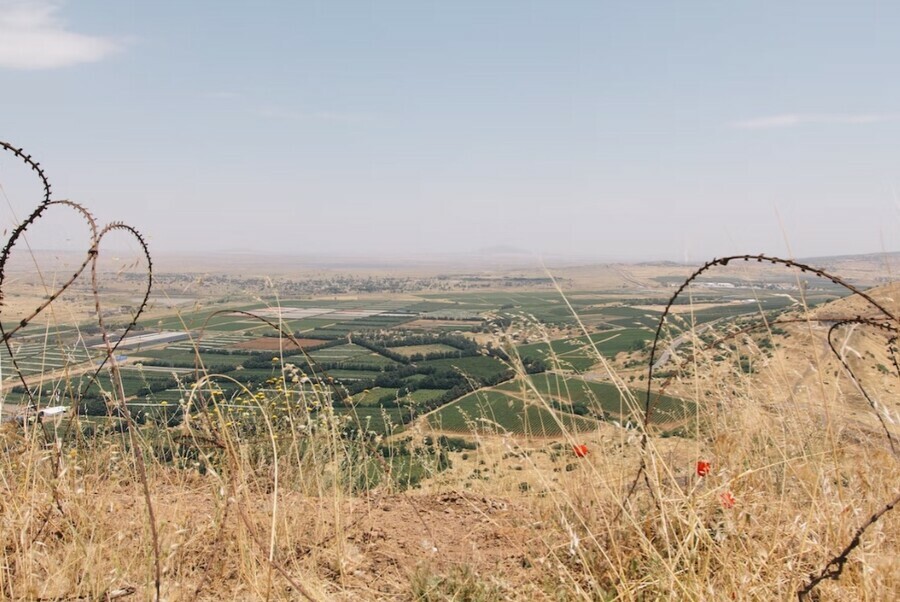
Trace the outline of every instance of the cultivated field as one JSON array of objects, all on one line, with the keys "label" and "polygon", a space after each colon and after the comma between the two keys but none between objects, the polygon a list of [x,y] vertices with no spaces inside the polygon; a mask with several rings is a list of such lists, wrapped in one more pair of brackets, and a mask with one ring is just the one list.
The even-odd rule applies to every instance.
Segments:
[{"label": "cultivated field", "polygon": [[[490,289],[267,300],[235,299],[208,307],[182,306],[138,322],[144,342],[107,358],[84,322],[25,329],[0,356],[6,418],[2,433],[1,590],[7,599],[155,599],[192,600],[315,599],[524,600],[791,599],[864,529],[838,578],[815,583],[815,600],[890,600],[900,588],[900,520],[885,506],[896,494],[897,385],[891,349],[878,327],[859,326],[841,333],[845,365],[827,348],[828,329],[845,315],[869,315],[870,306],[845,306],[831,282],[801,291],[780,277],[748,283],[729,273],[691,291],[690,303],[678,301],[657,345],[649,418],[644,414],[652,341],[676,277],[666,272],[653,277],[641,266],[634,277],[646,287],[555,290]],[[68,407],[62,417],[40,421],[25,407]],[[896,290],[878,292],[888,305]]]}]

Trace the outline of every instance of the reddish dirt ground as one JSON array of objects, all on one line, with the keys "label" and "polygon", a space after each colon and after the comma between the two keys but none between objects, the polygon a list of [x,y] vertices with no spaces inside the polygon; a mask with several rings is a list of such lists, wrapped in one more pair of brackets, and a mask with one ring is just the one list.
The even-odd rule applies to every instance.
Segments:
[{"label": "reddish dirt ground", "polygon": [[547,548],[530,526],[535,520],[510,501],[457,492],[435,495],[402,495],[360,505],[347,513],[346,535],[342,546],[344,578],[334,577],[338,589],[334,599],[384,599],[408,596],[411,575],[419,571],[435,574],[447,574],[453,567],[466,566],[480,581],[494,584],[503,594],[504,599],[534,600],[543,598],[537,586],[543,569],[536,560]]}]

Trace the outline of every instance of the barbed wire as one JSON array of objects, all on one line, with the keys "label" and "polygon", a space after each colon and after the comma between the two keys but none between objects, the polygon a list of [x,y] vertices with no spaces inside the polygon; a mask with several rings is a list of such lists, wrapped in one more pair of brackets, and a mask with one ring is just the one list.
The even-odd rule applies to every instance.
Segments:
[{"label": "barbed wire", "polygon": [[[51,201],[51,186],[48,178],[41,166],[22,150],[6,142],[0,141],[0,149],[8,151],[21,160],[36,173],[43,186],[43,197],[32,212],[15,227],[0,253],[0,313],[2,308],[7,263],[12,250],[23,237],[27,229],[41,219],[49,208],[55,205],[68,206],[83,216],[91,228],[91,241],[85,258],[75,273],[60,286],[56,287],[46,300],[9,332],[4,332],[0,323],[0,334],[12,360],[12,365],[28,396],[30,405],[35,407],[34,398],[23,372],[16,361],[10,341],[15,334],[26,327],[77,281],[90,263],[91,267],[91,288],[95,303],[95,314],[107,353],[93,374],[88,385],[78,397],[72,401],[76,411],[87,390],[107,362],[111,362],[111,378],[117,390],[116,407],[129,426],[128,431],[139,479],[142,485],[148,516],[155,563],[154,580],[156,599],[160,600],[161,582],[161,566],[158,531],[142,453],[135,441],[134,423],[130,414],[114,354],[119,345],[136,325],[147,306],[152,288],[152,260],[146,241],[137,229],[120,222],[114,222],[98,230],[96,219],[80,204],[65,200]],[[114,345],[109,342],[109,334],[103,319],[97,270],[100,243],[107,234],[120,230],[128,233],[136,239],[147,261],[147,283],[142,301]],[[56,451],[56,468],[57,472],[62,454],[57,446],[53,446]],[[37,421],[41,424],[41,414],[37,412]],[[44,438],[49,435],[41,428]],[[71,420],[66,431],[72,426]]]},{"label": "barbed wire", "polygon": [[[714,267],[723,267],[734,261],[767,263],[796,269],[830,281],[860,297],[870,306],[882,315],[882,319],[859,316],[827,320],[832,323],[827,335],[829,347],[862,393],[880,421],[893,454],[896,459],[896,451],[891,434],[876,404],[834,344],[832,336],[837,329],[850,324],[859,324],[889,333],[887,347],[898,376],[900,371],[895,344],[900,336],[900,322],[897,317],[869,294],[843,279],[824,270],[802,262],[761,254],[744,254],[712,259],[689,275],[668,300],[660,317],[655,333],[649,356],[641,444],[641,462],[626,493],[616,518],[623,512],[642,477],[655,504],[659,507],[659,501],[652,488],[647,471],[647,450],[649,438],[649,427],[653,406],[653,377],[657,349],[672,306],[685,290],[700,276]],[[893,509],[900,499],[899,495],[885,505],[858,528],[851,540],[839,554],[830,560],[820,572],[810,575],[808,582],[796,593],[801,602],[807,599],[814,588],[825,578],[838,579],[841,575],[849,554],[860,545],[864,533],[886,513]],[[763,327],[771,326],[767,322]]]},{"label": "barbed wire", "polygon": [[[91,230],[90,245],[85,257],[73,274],[53,290],[41,304],[7,332],[0,322],[0,336],[12,360],[12,365],[32,404],[36,403],[24,373],[16,360],[11,343],[12,338],[40,315],[81,277],[89,264],[91,268],[90,285],[94,300],[94,310],[105,349],[104,356],[73,403],[77,411],[87,392],[107,364],[117,393],[116,405],[133,433],[133,422],[125,400],[125,395],[115,354],[148,306],[153,284],[153,263],[149,248],[143,236],[136,228],[121,222],[114,222],[98,229],[96,220],[86,208],[69,200],[51,200],[52,190],[49,179],[41,166],[20,148],[0,140],[0,149],[12,153],[36,174],[41,183],[43,194],[35,209],[14,228],[0,252],[0,312],[2,314],[7,263],[13,249],[29,228],[42,218],[52,206],[64,206],[73,209],[85,219]],[[875,401],[869,394],[833,340],[833,336],[839,328],[854,324],[888,333],[887,347],[898,378],[900,374],[896,343],[900,335],[898,318],[867,293],[839,277],[803,262],[760,254],[745,254],[713,259],[694,271],[679,287],[667,302],[656,329],[649,356],[641,442],[641,463],[621,505],[624,509],[643,475],[655,503],[659,504],[648,480],[646,455],[653,404],[654,363],[662,334],[672,307],[684,291],[700,276],[715,267],[723,267],[734,261],[768,263],[796,269],[830,281],[865,300],[868,305],[882,314],[883,319],[856,316],[832,322],[827,335],[829,347],[876,414],[884,430],[891,450],[896,455],[894,440]],[[98,273],[98,260],[101,242],[106,235],[119,231],[125,232],[136,240],[146,261],[146,286],[140,303],[116,341],[111,342],[103,314]],[[797,593],[801,601],[807,599],[815,587],[825,579],[839,579],[851,552],[858,547],[865,532],[900,501],[899,495],[876,512],[856,530],[850,542],[817,573],[811,574],[807,583]],[[155,584],[158,600],[161,581],[158,535],[145,472],[137,447],[133,446],[147,504],[156,563]],[[292,334],[285,331],[277,324],[255,313],[239,310],[220,310],[208,316],[199,337],[212,317],[226,312],[235,313],[266,323],[294,343],[306,359],[310,369],[315,370],[315,363]]]}]

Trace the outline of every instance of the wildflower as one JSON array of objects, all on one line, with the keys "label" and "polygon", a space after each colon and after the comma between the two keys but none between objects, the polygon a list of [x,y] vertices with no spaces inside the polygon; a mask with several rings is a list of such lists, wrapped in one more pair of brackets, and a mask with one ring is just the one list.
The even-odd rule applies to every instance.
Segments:
[{"label": "wildflower", "polygon": [[730,491],[726,491],[720,495],[720,499],[721,503],[724,508],[729,509],[734,507],[736,503],[736,499]]},{"label": "wildflower", "polygon": [[587,456],[589,452],[586,444],[580,444],[573,446],[573,451],[576,457],[582,458]]},{"label": "wildflower", "polygon": [[707,461],[701,460],[697,462],[696,471],[698,477],[704,477],[708,476],[711,470],[711,463]]}]

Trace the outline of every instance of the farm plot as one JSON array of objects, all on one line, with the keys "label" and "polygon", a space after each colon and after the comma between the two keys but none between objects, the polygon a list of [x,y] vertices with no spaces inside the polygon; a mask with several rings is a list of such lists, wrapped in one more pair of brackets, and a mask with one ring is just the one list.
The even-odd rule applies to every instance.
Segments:
[{"label": "farm plot", "polygon": [[348,344],[319,350],[311,352],[310,355],[315,361],[325,364],[332,364],[352,366],[355,368],[362,366],[370,366],[374,369],[379,369],[385,366],[397,363],[390,359],[373,352],[366,348],[355,344]]},{"label": "farm plot", "polygon": [[559,339],[548,342],[541,342],[528,344],[517,347],[518,354],[524,360],[543,360],[554,369],[582,372],[591,368],[598,360],[593,350],[587,344],[585,338],[574,338],[570,339]]},{"label": "farm plot", "polygon": [[429,300],[427,301],[419,301],[407,306],[405,310],[421,314],[431,311],[434,311],[446,308],[452,308],[458,305],[454,302],[444,301]]},{"label": "farm plot", "polygon": [[228,373],[229,377],[234,379],[249,386],[258,385],[265,383],[271,379],[284,380],[284,375],[280,364],[276,364],[274,369],[256,368],[244,368],[240,367],[232,372]]},{"label": "farm plot", "polygon": [[575,432],[595,430],[598,425],[597,421],[531,404],[527,404],[522,400],[497,390],[488,390],[472,393],[428,415],[428,424],[435,429],[452,432],[477,432],[485,434],[503,434],[508,433],[541,437],[559,437],[564,431]]},{"label": "farm plot", "polygon": [[[172,375],[158,372],[144,372],[137,369],[122,367],[120,372],[125,398],[138,397],[153,397],[154,393],[162,392],[175,386],[176,382]],[[115,388],[108,373],[102,373],[88,386],[90,379],[89,373],[71,381],[72,390],[84,392],[85,398],[102,399],[109,396],[115,396]]]},{"label": "farm plot", "polygon": [[418,319],[411,322],[403,323],[402,328],[406,330],[437,332],[469,332],[481,326],[483,322],[482,320],[449,320],[427,319]]},{"label": "farm plot", "polygon": [[330,322],[358,322],[362,324],[371,323],[370,325],[390,324],[410,319],[416,316],[400,309],[407,305],[403,302],[397,303],[380,303],[361,305],[356,301],[352,304],[335,304],[329,308],[323,305],[318,306],[292,307],[265,307],[252,310],[254,314],[262,316],[274,321],[308,320],[312,319]]},{"label": "farm plot", "polygon": [[398,313],[384,313],[367,318],[362,318],[351,321],[349,324],[358,330],[388,329],[418,318],[418,314]]},{"label": "farm plot", "polygon": [[426,319],[449,320],[477,320],[481,319],[481,311],[475,311],[468,309],[449,308],[423,313],[422,317]]},{"label": "farm plot", "polygon": [[[198,355],[190,351],[164,349],[162,350],[155,350],[141,351],[139,356],[147,359],[158,365],[178,367],[194,367],[198,361]],[[247,355],[219,353],[200,353],[199,358],[207,368],[223,366],[232,368],[240,365],[248,359]]]},{"label": "farm plot", "polygon": [[352,328],[335,323],[322,328],[317,328],[311,331],[303,331],[303,334],[310,336],[328,340],[347,339],[348,335],[352,332]]},{"label": "farm plot", "polygon": [[205,331],[222,331],[227,332],[250,331],[261,331],[272,328],[258,320],[254,320],[242,315],[219,314],[213,317],[208,317],[214,312],[204,311],[171,316],[154,322],[144,323],[148,328],[166,330],[198,330],[205,327]]},{"label": "farm plot", "polygon": [[412,405],[426,403],[439,398],[445,394],[447,390],[443,389],[417,389],[417,390],[410,392],[404,399],[408,400]]},{"label": "farm plot", "polygon": [[625,328],[637,328],[656,329],[662,312],[652,311],[624,306],[612,306],[602,308],[601,312],[608,323]]},{"label": "farm plot", "polygon": [[330,369],[319,376],[327,376],[339,381],[357,381],[372,380],[379,374],[380,370],[360,370],[338,369]]},{"label": "farm plot", "polygon": [[398,397],[398,393],[399,389],[393,388],[377,387],[373,387],[353,396],[350,401],[353,406],[368,406],[377,407],[381,405],[386,398],[393,402],[397,402],[404,405],[416,405],[429,402],[440,397],[446,393],[446,389],[421,389],[410,392],[405,395]]},{"label": "farm plot", "polygon": [[691,314],[683,314],[679,316],[680,320],[674,320],[676,327],[680,321],[684,327],[690,327],[691,323],[698,324],[718,319],[735,317],[740,315],[757,314],[761,312],[770,312],[785,309],[795,304],[794,300],[788,296],[776,295],[769,295],[749,303],[731,303],[699,310]]},{"label": "farm plot", "polygon": [[615,357],[618,353],[642,349],[653,337],[653,331],[641,328],[628,328],[620,330],[609,331],[593,334],[589,337],[600,353],[607,357]]},{"label": "farm plot", "polygon": [[386,397],[395,398],[399,389],[394,388],[374,387],[374,388],[365,390],[355,395],[350,398],[350,405],[357,406],[371,406],[378,407],[380,400]]},{"label": "farm plot", "polygon": [[310,331],[303,331],[313,336],[325,339],[346,339],[348,335],[356,330],[351,323],[347,322],[343,323],[339,322],[334,322],[323,327]]},{"label": "farm plot", "polygon": [[[58,370],[68,366],[72,366],[89,362],[94,358],[102,357],[103,353],[99,352],[91,353],[82,346],[75,346],[61,345],[57,346],[47,345],[43,341],[24,343],[13,347],[13,356],[19,369],[23,374],[30,375]],[[0,349],[0,366],[2,366],[4,375],[13,375],[12,360],[7,349],[3,345]]]},{"label": "farm plot", "polygon": [[280,324],[283,330],[296,334],[301,334],[311,332],[315,330],[328,328],[333,326],[337,323],[333,320],[321,319],[314,319],[293,320],[284,321]]},{"label": "farm plot", "polygon": [[517,350],[521,358],[544,359],[552,368],[581,372],[586,371],[599,360],[594,350],[594,346],[601,355],[608,357],[613,357],[620,352],[640,349],[654,336],[650,330],[639,328],[628,328],[591,334],[590,339],[594,344],[589,343],[588,338],[583,336],[535,343],[519,346]]},{"label": "farm plot", "polygon": [[468,377],[483,382],[496,382],[511,371],[503,362],[493,357],[487,356],[470,356],[468,357],[439,359],[422,361],[416,364],[421,367],[433,367],[439,370],[450,370],[457,371]]},{"label": "farm plot", "polygon": [[391,347],[390,350],[407,358],[416,355],[427,356],[428,354],[443,353],[459,353],[460,349],[444,344],[425,344],[421,345],[411,345]]},{"label": "farm plot", "polygon": [[168,345],[165,349],[174,351],[193,352],[198,347],[204,349],[220,350],[224,351],[232,347],[238,346],[249,338],[242,334],[230,333],[214,333],[204,333],[204,337],[197,339],[197,338],[181,341]]},{"label": "farm plot", "polygon": [[320,339],[310,339],[296,338],[293,340],[287,338],[273,337],[260,337],[255,339],[245,340],[234,344],[234,348],[251,350],[256,351],[270,351],[277,352],[282,350],[286,353],[302,349],[307,350],[314,349],[328,342]]},{"label": "farm plot", "polygon": [[[502,384],[496,388],[530,401],[536,401],[539,395],[544,400],[576,414],[588,414],[599,417],[636,422],[643,419],[644,391],[634,390],[624,393],[610,383],[586,381],[580,378],[568,377],[558,374],[547,373],[530,376],[527,382],[522,380]],[[669,396],[654,394],[652,398],[653,406],[651,417],[651,424],[668,425],[680,423],[696,415],[696,406],[693,402]]]},{"label": "farm plot", "polygon": [[404,424],[410,420],[411,416],[410,411],[403,408],[359,407],[352,408],[335,408],[334,414],[344,420],[344,425],[356,430],[369,431],[384,435],[396,433],[402,430]]}]

